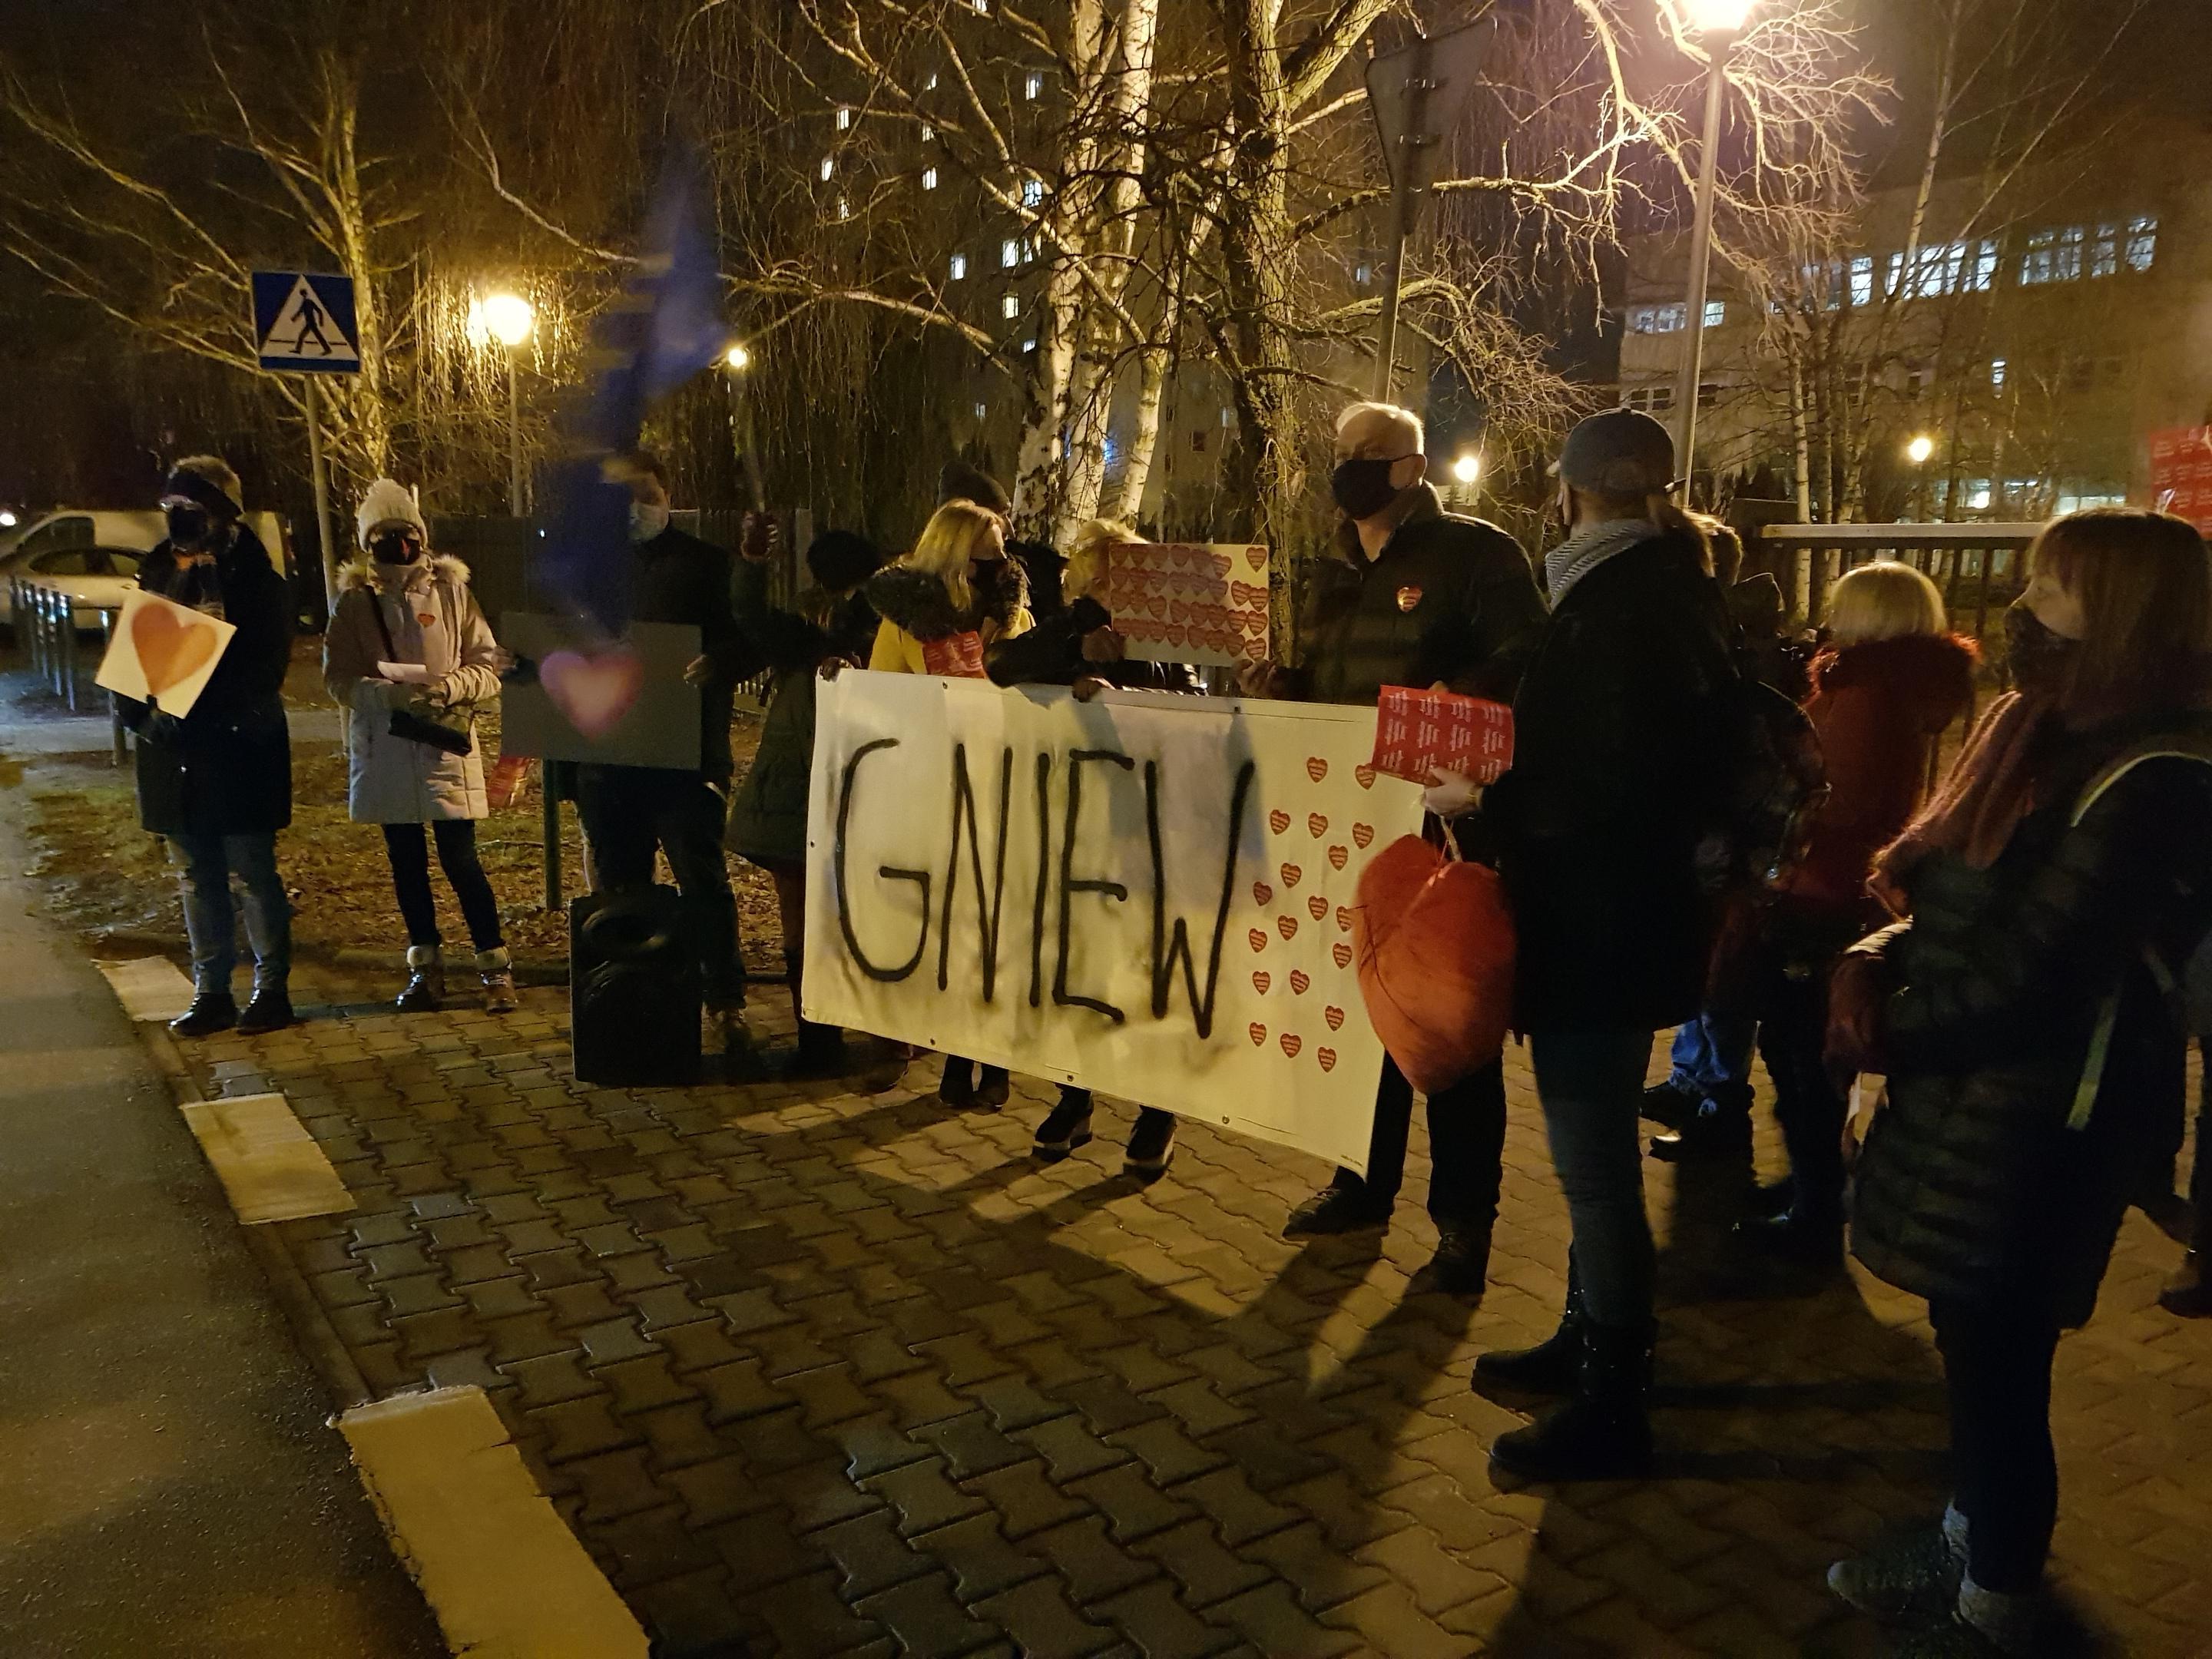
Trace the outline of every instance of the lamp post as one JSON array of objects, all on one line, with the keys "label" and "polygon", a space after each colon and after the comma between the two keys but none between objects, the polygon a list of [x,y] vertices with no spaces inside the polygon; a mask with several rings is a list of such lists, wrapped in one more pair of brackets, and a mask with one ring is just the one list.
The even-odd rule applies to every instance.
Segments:
[{"label": "lamp post", "polygon": [[486,333],[507,349],[510,444],[509,515],[520,519],[526,512],[526,479],[519,401],[519,349],[529,341],[534,330],[534,309],[526,299],[509,292],[496,292],[481,301],[481,323]]},{"label": "lamp post", "polygon": [[732,441],[745,477],[750,505],[755,513],[765,511],[765,496],[753,434],[750,405],[742,378],[753,362],[750,349],[741,342],[732,342],[725,351],[721,362],[727,372]]},{"label": "lamp post", "polygon": [[1904,453],[1915,470],[1915,481],[1913,496],[1916,515],[1920,521],[1926,522],[1928,519],[1926,464],[1936,447],[1934,437],[1923,433],[1913,436],[1905,446]]},{"label": "lamp post", "polygon": [[1459,453],[1451,464],[1451,473],[1464,501],[1472,501],[1481,475],[1482,465],[1480,453],[1471,449]]},{"label": "lamp post", "polygon": [[1687,23],[1705,38],[1709,56],[1689,276],[1684,359],[1676,389],[1678,463],[1683,477],[1686,505],[1692,492],[1695,467],[1695,441],[1714,210],[1715,179],[1721,112],[1725,87],[1724,64],[1729,48],[1745,27],[1756,0],[1687,0]]}]

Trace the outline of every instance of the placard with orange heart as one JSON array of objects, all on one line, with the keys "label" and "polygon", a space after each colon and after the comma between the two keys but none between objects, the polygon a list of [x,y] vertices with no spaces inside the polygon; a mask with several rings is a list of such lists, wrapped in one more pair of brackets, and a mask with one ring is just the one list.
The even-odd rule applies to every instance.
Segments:
[{"label": "placard with orange heart", "polygon": [[162,712],[181,718],[190,714],[237,631],[233,624],[140,589],[127,593],[94,683],[120,696],[142,702],[155,698]]}]

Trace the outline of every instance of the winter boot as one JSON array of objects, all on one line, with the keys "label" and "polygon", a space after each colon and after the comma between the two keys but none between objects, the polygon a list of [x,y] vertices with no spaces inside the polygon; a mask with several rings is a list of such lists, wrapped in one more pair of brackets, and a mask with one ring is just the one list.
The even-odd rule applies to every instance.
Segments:
[{"label": "winter boot", "polygon": [[843,1029],[808,1020],[800,1011],[803,975],[802,953],[796,949],[784,951],[796,1030],[796,1049],[786,1074],[795,1079],[826,1078],[842,1074],[848,1063]]},{"label": "winter boot", "polygon": [[2179,1317],[2198,1318],[2212,1316],[2212,1261],[2204,1249],[2192,1249],[2188,1252],[2179,1270],[2159,1292],[2158,1302],[2167,1312]]},{"label": "winter boot", "polygon": [[240,1035],[251,1036],[264,1034],[283,1029],[295,1023],[296,1017],[289,999],[288,988],[282,985],[257,988],[235,1026]]},{"label": "winter boot", "polygon": [[179,1037],[197,1038],[229,1029],[237,1024],[239,1011],[233,994],[228,990],[197,992],[187,1011],[169,1023],[169,1030]]},{"label": "winter boot", "polygon": [[1331,1184],[1297,1205],[1288,1216],[1282,1235],[1285,1237],[1333,1236],[1388,1227],[1393,1206],[1389,1200],[1378,1200],[1369,1194],[1364,1183],[1356,1182],[1350,1185]]},{"label": "winter boot", "polygon": [[1490,1223],[1455,1224],[1442,1230],[1437,1247],[1430,1265],[1431,1287],[1445,1295],[1480,1298],[1486,1291],[1492,1232]]},{"label": "winter boot", "polygon": [[395,1002],[399,1012],[434,1012],[441,1007],[447,988],[441,947],[437,945],[410,946],[405,956],[410,975],[407,984]]},{"label": "winter boot", "polygon": [[1620,1328],[1586,1322],[1583,1328],[1583,1358],[1574,1396],[1540,1422],[1500,1436],[1490,1454],[1492,1466],[1526,1480],[1608,1480],[1636,1477],[1648,1469],[1652,1449],[1648,1412],[1655,1331],[1650,1326]]},{"label": "winter boot", "polygon": [[487,1012],[494,1015],[514,1012],[519,1006],[510,952],[503,946],[477,952],[474,960],[485,997]]},{"label": "winter boot", "polygon": [[1939,1523],[1912,1528],[1881,1540],[1865,1553],[1834,1563],[1826,1577],[1830,1590],[1855,1608],[1886,1623],[1942,1621],[1954,1607],[1966,1567],[1966,1518],[1953,1506]]},{"label": "winter boot", "polygon": [[1094,1138],[1092,1126],[1093,1107],[1091,1091],[1063,1085],[1057,1103],[1036,1132],[1032,1149],[1037,1156],[1052,1161],[1066,1157]]},{"label": "winter boot", "polygon": [[1578,1278],[1571,1256],[1565,1300],[1559,1325],[1552,1337],[1531,1349],[1486,1352],[1476,1358],[1475,1380],[1531,1393],[1565,1395],[1574,1389],[1582,1368],[1587,1316]]},{"label": "winter boot", "polygon": [[1165,1170],[1173,1156],[1177,1121],[1172,1114],[1158,1109],[1142,1108],[1125,1150],[1124,1172],[1146,1180],[1156,1177]]}]

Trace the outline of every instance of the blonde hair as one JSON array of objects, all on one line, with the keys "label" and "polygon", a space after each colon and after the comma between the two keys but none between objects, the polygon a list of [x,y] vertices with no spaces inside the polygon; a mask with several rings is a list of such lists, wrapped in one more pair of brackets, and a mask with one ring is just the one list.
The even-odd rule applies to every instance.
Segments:
[{"label": "blonde hair", "polygon": [[1089,594],[1095,598],[1094,587],[1103,580],[1106,552],[1114,544],[1141,542],[1145,539],[1130,526],[1117,520],[1097,519],[1085,522],[1075,533],[1062,582],[1063,596],[1069,600]]},{"label": "blonde hair", "polygon": [[1845,573],[1830,594],[1828,624],[1832,642],[1842,647],[1911,635],[1938,635],[1948,631],[1948,611],[1941,592],[1928,576],[1906,563],[1879,560]]},{"label": "blonde hair", "polygon": [[966,611],[974,602],[968,572],[987,537],[995,531],[1003,538],[1003,527],[998,515],[971,501],[952,500],[937,508],[912,549],[900,562],[904,566],[934,575],[945,586],[957,610]]}]

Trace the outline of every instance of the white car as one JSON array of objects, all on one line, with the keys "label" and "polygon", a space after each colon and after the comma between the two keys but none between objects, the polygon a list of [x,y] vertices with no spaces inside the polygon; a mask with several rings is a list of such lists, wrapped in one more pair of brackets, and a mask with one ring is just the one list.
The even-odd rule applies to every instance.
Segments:
[{"label": "white car", "polygon": [[[12,582],[21,575],[64,588],[71,597],[72,612],[80,629],[97,629],[101,610],[120,605],[124,594],[135,586],[138,562],[166,537],[165,516],[159,510],[95,511],[66,509],[43,515],[9,538],[0,538],[0,623],[12,623]],[[285,570],[289,568],[289,550],[279,519],[271,512],[249,513],[247,522]]]}]

